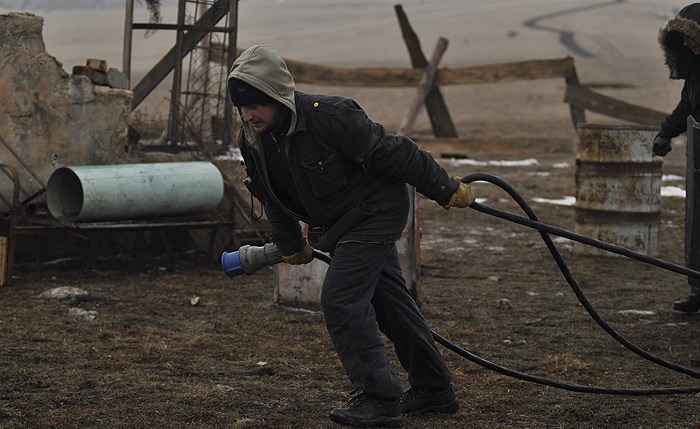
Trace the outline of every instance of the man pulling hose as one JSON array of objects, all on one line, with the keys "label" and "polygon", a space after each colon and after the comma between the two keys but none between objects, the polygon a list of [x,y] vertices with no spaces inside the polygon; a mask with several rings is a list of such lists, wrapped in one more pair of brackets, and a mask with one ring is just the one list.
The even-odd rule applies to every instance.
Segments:
[{"label": "man pulling hose", "polygon": [[[460,407],[451,384],[451,374],[434,343],[431,332],[406,286],[401,270],[396,244],[407,222],[410,204],[407,184],[445,208],[470,206],[475,200],[470,185],[449,176],[430,154],[422,150],[408,137],[390,134],[383,126],[371,120],[355,101],[343,97],[308,94],[298,91],[283,59],[267,46],[253,46],[242,53],[235,61],[228,77],[229,94],[243,121],[238,143],[245,163],[247,188],[263,205],[270,225],[272,238],[287,264],[304,264],[312,261],[314,248],[331,253],[332,257],[322,286],[321,305],[328,332],[351,383],[361,393],[351,399],[345,407],[332,409],[330,419],[340,424],[360,426],[393,426],[400,423],[402,414],[455,413]],[[405,394],[400,382],[391,369],[380,333],[384,333],[393,343],[399,360],[407,372],[410,388]],[[300,221],[309,225],[309,240],[302,236]]]}]

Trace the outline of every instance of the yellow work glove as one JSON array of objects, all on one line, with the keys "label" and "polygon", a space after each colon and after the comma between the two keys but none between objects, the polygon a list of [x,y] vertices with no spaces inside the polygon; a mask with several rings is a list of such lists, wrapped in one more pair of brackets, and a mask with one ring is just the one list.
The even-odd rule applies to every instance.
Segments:
[{"label": "yellow work glove", "polygon": [[312,261],[314,258],[313,252],[314,250],[311,245],[307,242],[304,247],[300,251],[293,254],[292,255],[282,256],[282,260],[287,263],[291,265],[299,265],[306,264]]},{"label": "yellow work glove", "polygon": [[460,182],[459,186],[452,196],[450,200],[443,208],[448,210],[449,208],[454,207],[464,208],[470,205],[475,202],[475,197],[472,192],[470,184]]}]

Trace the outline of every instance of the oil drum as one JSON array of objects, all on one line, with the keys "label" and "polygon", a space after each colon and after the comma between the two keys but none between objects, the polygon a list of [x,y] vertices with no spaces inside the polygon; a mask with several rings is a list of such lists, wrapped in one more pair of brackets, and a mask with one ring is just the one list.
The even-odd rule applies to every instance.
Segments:
[{"label": "oil drum", "polygon": [[[659,129],[633,125],[613,125],[583,124],[577,129],[576,186],[575,219],[575,231],[580,234],[652,256],[657,254],[660,220],[661,198],[662,160],[652,154],[653,139]],[[574,245],[574,252],[580,254],[612,254],[603,250],[577,242]]]}]

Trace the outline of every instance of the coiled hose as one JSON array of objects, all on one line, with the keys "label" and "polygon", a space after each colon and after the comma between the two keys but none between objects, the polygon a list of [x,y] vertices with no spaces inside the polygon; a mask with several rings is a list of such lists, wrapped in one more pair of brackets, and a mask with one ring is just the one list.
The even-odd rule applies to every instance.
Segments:
[{"label": "coiled hose", "polygon": [[[553,234],[599,248],[691,277],[700,278],[700,272],[632,251],[628,249],[597,240],[540,222],[532,209],[512,186],[498,177],[484,173],[475,173],[463,177],[460,181],[467,183],[482,181],[495,185],[507,192],[526,214],[526,218],[474,202],[469,208],[538,230],[541,236],[567,282],[584,308],[600,327],[623,346],[641,357],[661,366],[700,379],[700,372],[668,361],[652,354],[633,344],[602,319],[587,299],[571,273],[558,250],[548,234]],[[565,390],[584,393],[639,396],[699,393],[700,387],[682,387],[643,389],[589,386],[561,382],[521,372],[498,365],[482,358],[451,342],[435,332],[431,331],[435,341],[459,355],[476,364],[504,375],[518,379]],[[328,255],[315,251],[315,257],[329,264],[331,259]]]}]

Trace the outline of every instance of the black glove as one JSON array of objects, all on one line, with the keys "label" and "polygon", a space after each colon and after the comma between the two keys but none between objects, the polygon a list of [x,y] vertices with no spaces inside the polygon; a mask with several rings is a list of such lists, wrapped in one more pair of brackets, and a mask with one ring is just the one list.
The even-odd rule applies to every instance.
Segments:
[{"label": "black glove", "polygon": [[653,155],[660,156],[664,156],[669,153],[672,149],[671,144],[671,138],[663,137],[657,135],[653,142]]}]

